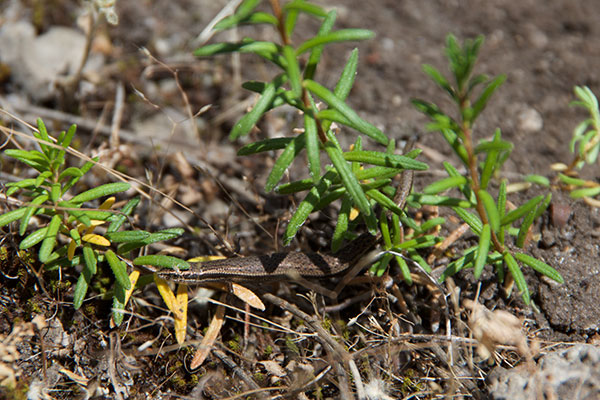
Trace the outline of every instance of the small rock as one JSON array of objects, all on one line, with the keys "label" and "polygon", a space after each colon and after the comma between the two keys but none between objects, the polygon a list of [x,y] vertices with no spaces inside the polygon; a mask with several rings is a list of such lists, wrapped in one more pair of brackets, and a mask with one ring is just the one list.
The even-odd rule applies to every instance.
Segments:
[{"label": "small rock", "polygon": [[193,215],[187,211],[174,209],[164,214],[162,220],[163,226],[167,228],[181,227],[190,222]]},{"label": "small rock", "polygon": [[529,24],[525,26],[527,40],[534,48],[541,49],[546,47],[549,41],[547,35],[536,26],[533,24]]},{"label": "small rock", "polygon": [[526,133],[532,133],[537,132],[541,130],[543,126],[543,121],[542,117],[539,112],[532,108],[526,108],[519,113],[517,118],[518,122],[518,128],[522,131]]},{"label": "small rock", "polygon": [[[31,98],[38,101],[49,100],[54,94],[54,84],[60,79],[74,74],[78,68],[85,50],[85,35],[79,31],[65,27],[53,27],[42,35],[35,37],[35,29],[30,23],[22,22],[6,23],[0,30],[0,60],[11,67],[12,77],[17,85],[22,86]],[[103,62],[103,57],[97,54],[91,56],[86,64],[86,69],[97,69]]]},{"label": "small rock", "polygon": [[562,399],[600,399],[600,348],[586,344],[580,344],[565,350],[554,351],[545,355],[539,360],[536,370],[532,372],[520,367],[508,370],[498,366],[488,377],[490,392],[494,400],[523,400],[543,398]]},{"label": "small rock", "polygon": [[571,207],[567,204],[556,203],[552,203],[550,206],[551,220],[553,225],[559,228],[561,228],[566,225],[572,213]]},{"label": "small rock", "polygon": [[386,37],[382,39],[382,47],[386,52],[391,51],[393,51],[395,46],[394,40],[388,37]]},{"label": "small rock", "polygon": [[159,141],[165,139],[165,137],[171,137],[174,143],[188,143],[190,144],[197,143],[198,139],[194,133],[193,123],[187,116],[176,109],[171,107],[163,107],[159,113],[155,113],[151,116],[142,120],[134,120],[132,124],[133,129],[139,136],[147,139],[150,141],[155,140]]},{"label": "small rock", "polygon": [[215,199],[206,206],[206,209],[202,217],[209,221],[222,221],[223,217],[226,216],[229,211],[230,207],[228,204],[217,198]]}]

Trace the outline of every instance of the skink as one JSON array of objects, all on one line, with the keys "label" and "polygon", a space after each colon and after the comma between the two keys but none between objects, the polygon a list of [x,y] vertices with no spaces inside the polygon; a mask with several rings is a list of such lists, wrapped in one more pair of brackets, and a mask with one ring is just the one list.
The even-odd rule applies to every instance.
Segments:
[{"label": "skink", "polygon": [[378,238],[369,234],[363,234],[349,244],[334,255],[306,252],[283,252],[257,256],[239,257],[196,263],[192,263],[191,269],[185,270],[162,269],[155,271],[162,278],[181,283],[198,283],[215,281],[228,282],[258,282],[262,280],[284,280],[296,276],[307,278],[323,278],[340,274],[347,270],[351,267],[374,246]]},{"label": "skink", "polygon": [[[262,280],[283,280],[296,276],[304,278],[323,278],[340,274],[348,270],[372,249],[381,237],[368,234],[363,234],[333,255],[319,253],[299,252],[284,252],[258,256],[238,257],[197,263],[193,263],[190,269],[184,270],[163,269],[159,270],[146,267],[163,278],[177,282],[195,284],[212,281],[231,282],[258,282]],[[404,170],[401,175],[399,186],[394,200],[399,208],[404,208],[407,198],[411,191],[414,171],[410,170]],[[404,151],[410,150],[415,142],[410,140]]]}]

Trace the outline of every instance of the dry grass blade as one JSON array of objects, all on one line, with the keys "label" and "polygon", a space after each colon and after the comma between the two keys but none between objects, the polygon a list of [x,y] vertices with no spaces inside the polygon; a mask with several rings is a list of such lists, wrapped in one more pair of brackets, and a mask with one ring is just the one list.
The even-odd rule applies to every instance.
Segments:
[{"label": "dry grass blade", "polygon": [[469,226],[465,223],[463,223],[457,228],[453,231],[440,243],[436,245],[431,255],[428,257],[427,262],[431,265],[435,259],[440,258],[444,252],[464,234],[469,230]]}]

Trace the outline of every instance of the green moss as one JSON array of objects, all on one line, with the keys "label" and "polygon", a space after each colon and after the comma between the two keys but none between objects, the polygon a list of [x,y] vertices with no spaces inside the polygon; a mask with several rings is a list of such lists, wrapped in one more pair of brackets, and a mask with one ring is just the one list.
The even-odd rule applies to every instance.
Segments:
[{"label": "green moss", "polygon": [[403,378],[402,379],[402,384],[400,390],[403,396],[407,396],[415,392],[418,392],[424,390],[425,386],[424,384],[414,380],[417,375],[416,370],[411,369],[406,370]]},{"label": "green moss", "polygon": [[233,351],[236,352],[240,352],[241,350],[241,339],[239,335],[236,335],[235,337],[227,342],[228,347]]},{"label": "green moss", "polygon": [[184,377],[180,374],[176,373],[171,377],[170,382],[176,390],[180,390],[185,389],[188,384]]},{"label": "green moss", "polygon": [[130,167],[127,166],[122,164],[118,164],[115,168],[118,172],[123,173],[127,173]]},{"label": "green moss", "polygon": [[29,390],[29,386],[25,384],[26,385],[21,385],[18,381],[16,388],[11,388],[4,386],[0,388],[0,398],[4,399],[25,400],[28,398],[27,394]]},{"label": "green moss", "polygon": [[33,10],[31,18],[31,22],[39,32],[44,26],[44,21],[46,17],[46,10],[45,5],[46,1],[42,0],[34,0],[33,3]]},{"label": "green moss", "polygon": [[342,336],[345,341],[349,340],[350,336],[350,331],[348,330],[348,326],[346,322],[342,320],[337,320],[336,323],[337,326],[339,331],[342,333]]},{"label": "green moss", "polygon": [[266,382],[267,376],[264,374],[260,372],[257,372],[253,374],[254,379],[260,384],[264,384]]},{"label": "green moss", "polygon": [[267,345],[264,350],[263,352],[263,356],[265,357],[269,357],[272,353],[273,355],[273,347],[271,345]]},{"label": "green moss", "polygon": [[286,346],[288,349],[288,350],[297,355],[300,355],[300,350],[296,343],[295,343],[288,335],[285,340]]},{"label": "green moss", "polygon": [[192,386],[196,386],[198,383],[200,379],[201,375],[199,374],[192,374],[189,379],[189,384]]},{"label": "green moss", "polygon": [[36,298],[31,298],[27,300],[26,307],[26,311],[30,314],[39,314],[42,312],[42,308],[40,304],[37,300]]},{"label": "green moss", "polygon": [[19,250],[18,255],[19,257],[24,263],[29,264],[34,264],[37,260],[37,255],[32,252],[33,251],[27,250]]},{"label": "green moss", "polygon": [[183,365],[183,363],[179,360],[177,359],[172,363],[168,369],[169,374],[170,373],[174,373],[179,370],[180,370]]},{"label": "green moss", "polygon": [[326,330],[328,331],[331,329],[332,325],[332,321],[329,317],[325,316],[325,317],[321,322],[322,327]]},{"label": "green moss", "polygon": [[85,304],[83,309],[84,313],[88,315],[89,316],[96,316],[97,310],[96,306],[92,304],[88,303],[89,304]]}]

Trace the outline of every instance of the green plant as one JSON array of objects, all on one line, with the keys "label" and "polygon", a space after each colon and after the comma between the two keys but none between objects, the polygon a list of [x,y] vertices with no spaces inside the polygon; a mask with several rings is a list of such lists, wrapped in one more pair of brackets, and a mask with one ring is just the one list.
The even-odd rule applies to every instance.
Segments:
[{"label": "green plant", "polygon": [[[507,267],[526,303],[530,303],[530,295],[519,262],[559,282],[564,280],[557,271],[543,262],[513,248],[513,242],[507,239],[514,236],[514,245],[521,249],[525,246],[532,223],[545,211],[551,200],[551,195],[535,197],[514,210],[506,213],[506,181],[501,181],[496,197],[490,192],[490,181],[509,156],[513,145],[501,139],[501,131],[497,129],[491,140],[482,140],[476,146],[473,137],[474,123],[486,106],[491,95],[505,81],[505,76],[501,75],[492,79],[482,74],[473,75],[473,71],[480,48],[483,42],[483,37],[465,41],[461,46],[453,35],[447,37],[446,52],[453,81],[449,82],[437,69],[430,65],[424,65],[424,71],[434,82],[448,94],[457,108],[457,117],[453,118],[434,104],[421,100],[412,100],[415,107],[433,120],[428,126],[429,131],[439,131],[467,170],[463,175],[448,163],[443,163],[449,177],[433,183],[424,189],[424,196],[433,196],[427,199],[420,195],[413,195],[411,199],[420,204],[448,204],[479,238],[478,245],[467,249],[461,257],[449,264],[441,278],[442,280],[464,268],[473,268],[475,277],[479,278],[485,265],[494,265],[498,278],[502,281]],[[437,196],[437,194],[452,188],[458,189],[465,201]],[[518,220],[522,220],[518,229],[511,226]],[[474,209],[476,214],[472,213],[467,209]]]},{"label": "green plant", "polygon": [[574,131],[572,140],[570,143],[570,151],[577,154],[573,165],[580,169],[583,167],[584,163],[593,164],[597,161],[600,150],[600,113],[597,98],[588,87],[575,87],[574,91],[579,100],[572,102],[572,105],[585,108],[589,113],[591,117],[578,124]]},{"label": "green plant", "polygon": [[[303,1],[292,1],[281,7],[278,1],[271,1],[272,14],[254,11],[260,1],[251,0],[242,2],[235,14],[219,22],[214,29],[222,30],[246,23],[269,23],[278,33],[281,44],[257,41],[247,38],[237,43],[219,43],[207,45],[195,51],[196,56],[210,56],[227,52],[253,53],[274,64],[282,72],[269,82],[245,82],[242,87],[260,94],[255,106],[235,124],[229,136],[232,140],[248,133],[265,113],[287,104],[300,110],[303,115],[303,132],[297,136],[269,139],[245,145],[238,151],[238,155],[249,155],[272,150],[282,150],[267,179],[265,190],[285,194],[307,192],[289,222],[283,237],[284,244],[289,244],[312,212],[318,211],[340,199],[341,205],[331,243],[331,251],[337,251],[345,239],[354,239],[359,223],[364,222],[371,234],[382,233],[384,249],[396,252],[406,251],[425,268],[430,270],[423,259],[418,256],[416,249],[431,246],[443,239],[434,235],[427,235],[427,231],[442,220],[431,221],[422,227],[405,215],[402,209],[394,200],[401,196],[403,189],[392,186],[392,179],[406,170],[426,170],[427,165],[415,159],[421,151],[414,150],[402,155],[395,155],[395,142],[374,126],[360,118],[345,102],[354,83],[358,62],[358,50],[354,49],[347,61],[335,88],[331,91],[314,80],[325,46],[334,42],[372,38],[372,32],[359,29],[332,30],[336,16],[335,11],[326,12],[319,6]],[[294,47],[291,40],[299,13],[304,13],[322,20],[321,27],[315,36]],[[288,183],[281,183],[285,171],[304,150],[306,155],[309,178]],[[401,256],[388,253],[372,267],[375,273],[382,274],[391,260],[396,259],[407,282],[412,282],[407,262]],[[358,136],[350,149],[343,149],[337,139],[333,123],[344,129],[358,131]],[[363,139],[369,138],[384,149],[380,151],[363,151]],[[331,165],[321,168],[321,152],[331,161]],[[404,238],[403,225],[413,228],[413,235]],[[327,108],[319,110],[314,99],[319,98]],[[377,206],[383,210],[377,215]]]},{"label": "green plant", "polygon": [[[104,184],[74,195],[71,194],[75,185],[93,166],[98,159],[89,160],[81,167],[67,167],[65,156],[77,129],[73,124],[67,132],[61,132],[56,139],[49,135],[42,120],[38,120],[38,130],[33,133],[40,150],[6,149],[3,154],[16,159],[37,171],[37,176],[6,184],[6,196],[18,194],[28,202],[22,202],[19,207],[0,216],[0,227],[19,221],[19,235],[25,235],[32,217],[37,216],[43,223],[20,241],[20,249],[29,249],[39,244],[38,259],[49,270],[68,267],[83,266],[74,290],[73,304],[76,309],[81,306],[93,278],[98,272],[98,263],[107,263],[112,270],[115,280],[112,291],[114,310],[122,310],[126,302],[127,292],[133,285],[127,272],[127,266],[117,255],[127,255],[134,250],[151,243],[176,237],[182,233],[182,229],[170,229],[151,234],[143,231],[118,231],[139,203],[139,198],[132,199],[119,210],[111,210],[115,197],[108,198],[97,208],[83,208],[84,204],[128,190],[131,185],[121,182]],[[117,311],[112,316],[117,326],[123,320],[123,314]],[[96,233],[97,227],[108,224],[105,234]],[[120,243],[115,252],[111,248],[112,243]]]},{"label": "green plant", "polygon": [[[402,156],[393,154],[396,145],[383,132],[361,118],[345,101],[353,85],[357,67],[358,51],[354,50],[347,61],[335,88],[330,90],[314,80],[324,47],[334,42],[368,39],[374,36],[372,32],[360,29],[332,30],[337,14],[333,11],[327,12],[319,6],[304,1],[294,0],[281,7],[278,0],[271,1],[272,14],[256,11],[259,0],[245,0],[235,14],[222,20],[215,26],[216,30],[228,29],[241,24],[260,23],[271,25],[279,34],[280,43],[261,41],[246,38],[236,43],[219,43],[206,45],[194,51],[196,56],[209,56],[232,52],[256,54],[276,66],[281,71],[268,82],[247,81],[242,87],[260,94],[254,107],[233,126],[229,138],[235,139],[248,134],[265,113],[287,104],[300,110],[303,116],[303,131],[299,135],[264,140],[246,145],[239,150],[238,155],[247,155],[274,150],[282,150],[268,177],[265,190],[286,194],[308,191],[290,220],[283,238],[284,244],[289,244],[312,212],[322,209],[339,198],[342,204],[332,242],[332,250],[337,250],[345,238],[353,237],[354,226],[362,220],[373,235],[378,231],[378,220],[375,210],[376,203],[394,214],[396,219],[403,215],[402,211],[392,200],[395,190],[391,184],[393,177],[406,169],[424,170],[427,165],[414,159],[420,151],[414,151]],[[292,38],[299,14],[306,14],[321,20],[321,27],[315,36],[297,45],[293,45]],[[285,171],[304,151],[306,155],[309,178],[289,183],[281,183]],[[351,149],[343,149],[336,137],[333,122],[360,133]],[[382,151],[366,151],[362,149],[363,136],[383,147]],[[320,154],[325,153],[332,165],[322,168]],[[325,109],[317,108],[317,97],[326,105]],[[358,210],[360,218],[351,218],[352,209]],[[363,169],[361,165],[372,167]]]},{"label": "green plant", "polygon": [[[340,199],[341,204],[331,245],[333,251],[338,250],[344,240],[356,237],[359,224],[364,223],[371,234],[381,234],[384,250],[389,250],[375,266],[375,273],[382,273],[389,262],[396,259],[406,282],[412,283],[408,261],[414,261],[426,270],[431,270],[420,252],[445,239],[430,231],[446,222],[442,217],[418,223],[403,211],[406,187],[393,185],[393,178],[410,170],[425,170],[429,166],[415,159],[421,151],[412,150],[403,155],[396,155],[395,143],[376,127],[362,119],[345,101],[354,83],[358,62],[358,50],[352,51],[333,91],[314,80],[325,46],[335,42],[372,38],[372,32],[359,29],[332,30],[337,14],[302,0],[294,0],[281,7],[278,0],[270,0],[272,14],[256,10],[260,0],[245,0],[235,14],[220,21],[214,29],[222,30],[249,23],[270,24],[278,34],[281,43],[244,39],[239,42],[210,44],[195,50],[196,56],[211,56],[223,53],[252,53],[273,64],[281,71],[268,82],[247,81],[242,87],[259,94],[255,106],[233,126],[230,137],[236,139],[249,133],[265,113],[287,104],[302,112],[303,132],[294,136],[269,139],[247,144],[238,151],[239,156],[275,150],[282,150],[268,177],[265,190],[285,194],[305,192],[284,233],[283,242],[289,244],[312,212],[318,211]],[[511,212],[506,212],[506,183],[502,181],[495,197],[490,191],[490,183],[510,154],[513,145],[501,139],[500,130],[496,131],[492,139],[474,144],[472,127],[493,93],[504,81],[504,75],[491,79],[484,75],[472,75],[483,38],[468,40],[461,46],[453,36],[448,36],[446,51],[454,80],[452,84],[434,67],[426,65],[423,70],[453,99],[458,112],[455,118],[445,113],[434,103],[414,99],[414,105],[433,119],[427,128],[441,133],[467,170],[464,175],[448,163],[443,164],[449,177],[430,184],[422,192],[408,195],[409,206],[437,205],[451,207],[479,238],[478,245],[468,249],[447,267],[441,280],[465,268],[473,268],[478,279],[486,263],[493,265],[502,282],[507,267],[526,303],[531,300],[519,262],[560,282],[563,278],[547,264],[513,248],[526,246],[530,227],[550,203],[550,195],[535,197]],[[51,221],[22,240],[21,248],[29,248],[41,242],[38,258],[49,268],[82,264],[84,268],[76,286],[74,304],[80,307],[99,262],[107,262],[117,279],[113,291],[114,310],[122,309],[133,284],[119,255],[131,256],[131,252],[143,246],[180,235],[182,230],[173,229],[152,233],[136,230],[118,231],[139,200],[134,198],[118,212],[109,209],[113,200],[108,200],[97,209],[83,209],[82,203],[125,191],[130,185],[123,183],[112,183],[80,193],[68,200],[64,196],[94,163],[90,161],[80,168],[64,168],[65,151],[75,132],[75,127],[53,140],[39,120],[39,132],[35,133],[42,151],[6,150],[6,154],[20,160],[38,171],[39,177],[9,184],[8,196],[19,190],[31,200],[18,209],[0,216],[0,227],[20,219],[20,234],[24,235],[32,215],[45,215]],[[321,20],[321,27],[315,36],[295,46],[292,41],[297,19],[301,12]],[[172,257],[154,255],[135,258],[134,263],[184,269],[189,268],[188,262]],[[301,154],[306,154],[308,178],[288,183],[282,183],[285,171]],[[334,123],[343,129],[359,132],[352,146],[343,148],[337,138]],[[363,140],[371,139],[380,151],[363,150]],[[94,226],[111,222],[104,235],[94,233]],[[453,188],[462,194],[460,198],[440,194]],[[70,240],[63,246],[57,239],[61,234]],[[124,315],[118,312],[113,316],[118,324]],[[321,155],[332,164],[322,167]],[[325,108],[317,107],[317,98],[323,102]],[[511,226],[522,218],[519,228]],[[116,252],[109,248],[118,243]]]},{"label": "green plant", "polygon": [[[362,220],[372,234],[381,232],[384,249],[390,251],[376,265],[375,271],[380,274],[395,256],[406,282],[411,282],[408,261],[397,253],[404,252],[426,270],[431,270],[417,250],[433,246],[444,238],[427,232],[444,222],[443,217],[419,224],[405,214],[395,201],[398,190],[392,184],[392,178],[406,170],[424,170],[428,166],[415,160],[419,152],[414,150],[402,156],[394,155],[394,142],[375,127],[362,119],[345,102],[354,82],[358,53],[355,49],[348,60],[335,88],[331,91],[314,80],[324,46],[333,42],[371,38],[369,31],[349,29],[334,31],[335,11],[327,13],[320,7],[301,0],[294,0],[281,7],[277,0],[270,1],[272,14],[255,11],[259,0],[247,0],[242,3],[235,14],[219,22],[214,29],[222,30],[246,23],[262,23],[272,25],[279,35],[280,43],[257,41],[247,38],[237,43],[217,43],[204,46],[194,52],[199,57],[231,52],[253,53],[272,63],[282,71],[269,82],[245,82],[242,87],[260,94],[255,106],[235,124],[230,134],[231,140],[247,134],[266,112],[285,104],[291,105],[303,112],[303,132],[297,136],[268,139],[246,145],[239,150],[238,155],[248,155],[271,150],[283,149],[268,177],[265,190],[286,194],[307,191],[288,224],[283,240],[284,244],[289,244],[310,214],[341,198],[341,205],[332,242],[332,250],[337,250],[344,239],[353,236],[358,222]],[[504,75],[491,79],[482,74],[472,75],[483,37],[468,41],[461,46],[453,36],[448,36],[446,52],[454,80],[452,84],[434,67],[425,64],[424,70],[451,98],[457,106],[458,116],[455,120],[434,104],[414,99],[414,105],[434,120],[427,128],[441,133],[468,171],[464,176],[448,163],[444,164],[449,177],[429,185],[422,193],[409,195],[409,204],[416,207],[428,204],[449,206],[465,221],[479,238],[479,244],[469,249],[446,269],[442,279],[464,268],[473,268],[478,279],[486,263],[494,265],[501,281],[507,267],[526,303],[531,300],[519,262],[560,282],[563,278],[550,266],[524,253],[513,250],[506,237],[515,236],[516,247],[523,248],[526,244],[530,227],[549,205],[550,196],[539,196],[510,212],[506,212],[506,184],[502,182],[495,200],[488,189],[489,183],[509,156],[513,145],[501,139],[501,134],[498,129],[492,139],[475,145],[472,132],[473,124],[486,106],[491,95],[505,80]],[[321,28],[315,36],[294,47],[291,39],[299,13],[305,13],[322,20]],[[306,154],[309,178],[289,183],[281,183],[284,172],[304,149]],[[331,127],[334,122],[360,133],[351,149],[342,149]],[[387,149],[380,151],[364,151],[361,146],[364,135]],[[462,199],[439,194],[456,187],[463,195]],[[321,151],[327,155],[332,165],[322,169],[320,159]],[[316,106],[315,97],[324,102],[327,108],[321,110]],[[405,237],[402,226],[410,227],[412,233]],[[519,228],[513,228],[511,224],[522,218]],[[382,208],[381,214],[376,215],[376,204]],[[305,52],[310,52],[304,63],[301,58]],[[353,218],[356,209],[360,218]]]},{"label": "green plant", "polygon": [[581,87],[577,86],[574,90],[576,96],[578,100],[571,102],[572,105],[585,108],[591,116],[578,124],[574,130],[573,134],[573,138],[570,143],[570,151],[575,154],[573,161],[567,166],[563,164],[559,164],[552,166],[561,172],[558,176],[559,180],[570,190],[571,197],[576,198],[584,198],[590,203],[599,206],[597,202],[590,201],[591,198],[600,194],[600,186],[597,182],[589,181],[577,178],[575,169],[582,169],[585,164],[593,164],[597,162],[600,149],[600,112],[597,99],[593,92],[587,87]]}]

